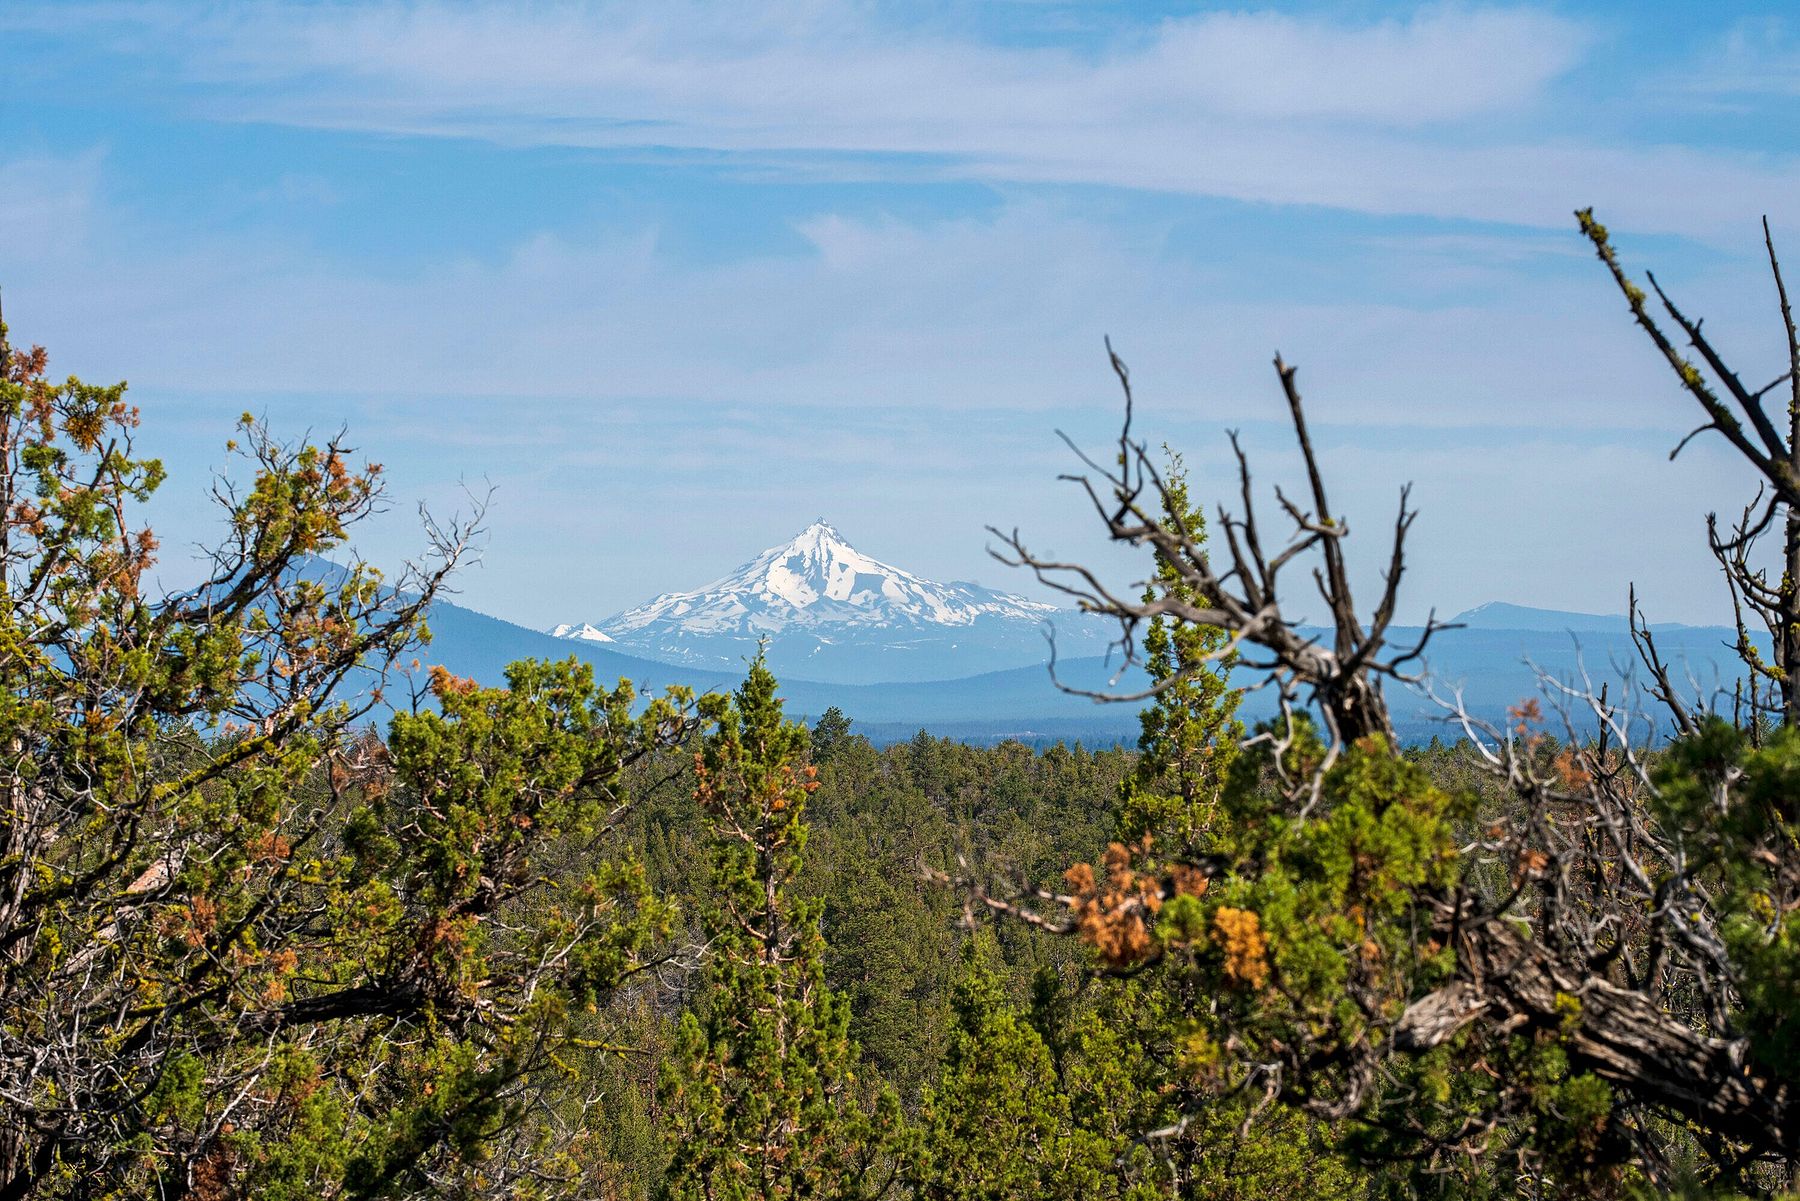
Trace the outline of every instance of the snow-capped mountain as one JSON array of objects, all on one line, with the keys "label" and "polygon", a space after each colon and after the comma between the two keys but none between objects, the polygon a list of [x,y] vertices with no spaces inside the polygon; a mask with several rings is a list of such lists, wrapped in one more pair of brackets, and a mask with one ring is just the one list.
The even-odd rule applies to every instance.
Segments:
[{"label": "snow-capped mountain", "polygon": [[940,585],[856,551],[831,525],[819,520],[785,544],[769,549],[731,574],[693,591],[669,593],[610,618],[606,624],[616,638],[657,624],[675,625],[691,633],[775,633],[797,626],[815,627],[969,626],[985,615],[1039,621],[1057,611],[1054,606],[964,583]]},{"label": "snow-capped mountain", "polygon": [[557,626],[559,637],[583,637],[579,630],[603,631],[622,648],[674,662],[738,671],[766,638],[771,665],[779,673],[822,680],[856,681],[939,679],[1041,662],[1047,655],[1046,623],[1054,623],[1061,653],[1092,654],[1105,645],[1106,629],[1092,620],[1042,602],[964,582],[936,583],[858,551],[822,519],[722,578],[695,590],[666,593],[596,624]]}]

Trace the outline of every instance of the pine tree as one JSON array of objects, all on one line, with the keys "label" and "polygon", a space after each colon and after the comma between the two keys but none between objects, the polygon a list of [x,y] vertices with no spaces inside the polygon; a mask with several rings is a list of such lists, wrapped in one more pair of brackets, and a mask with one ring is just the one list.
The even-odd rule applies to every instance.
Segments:
[{"label": "pine tree", "polygon": [[852,721],[835,705],[827,708],[813,728],[810,737],[810,759],[814,764],[823,765],[832,757],[842,742],[850,736]]},{"label": "pine tree", "polygon": [[695,761],[696,789],[713,847],[713,899],[705,922],[710,944],[705,993],[695,1010],[683,1015],[673,1058],[662,1085],[671,1157],[664,1190],[670,1198],[732,1199],[866,1196],[878,1193],[898,1108],[885,1095],[871,1104],[857,1080],[857,1052],[848,1035],[849,1006],[826,985],[820,902],[798,897],[793,884],[801,869],[808,833],[804,811],[817,771],[805,762],[806,728],[784,720],[774,678],[759,655],[735,698],[708,698],[713,728]]},{"label": "pine tree", "polygon": [[[1190,851],[1209,825],[1223,774],[1236,748],[1241,727],[1235,718],[1240,696],[1227,685],[1233,657],[1222,653],[1227,635],[1217,627],[1170,623],[1160,617],[1153,619],[1145,638],[1145,665],[1153,683],[1162,689],[1140,716],[1139,762],[1122,790],[1115,834],[1121,843],[1137,843],[1147,834],[1171,852]],[[1206,540],[1205,513],[1190,506],[1181,456],[1169,450],[1164,522],[1198,544]],[[1192,604],[1203,600],[1174,565],[1160,558],[1146,600],[1161,593]]]}]

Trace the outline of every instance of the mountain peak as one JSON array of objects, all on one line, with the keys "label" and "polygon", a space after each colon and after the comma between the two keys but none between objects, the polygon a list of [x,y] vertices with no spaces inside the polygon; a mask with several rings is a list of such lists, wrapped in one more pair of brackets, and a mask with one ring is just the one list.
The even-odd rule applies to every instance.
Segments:
[{"label": "mountain peak", "polygon": [[[764,646],[772,666],[803,679],[835,673],[846,678],[933,678],[1042,660],[1045,620],[1061,612],[1053,605],[969,583],[939,583],[882,561],[852,546],[836,527],[822,517],[726,575],[696,589],[667,593],[594,624],[623,647],[669,661],[735,668]],[[1089,633],[1083,619],[1064,613],[1064,645],[1097,649],[1105,643]]]},{"label": "mountain peak", "polygon": [[939,584],[869,556],[853,547],[835,527],[821,517],[784,543],[768,549],[733,572],[696,590],[668,593],[598,624],[617,639],[650,627],[678,627],[690,634],[774,634],[791,626],[824,627],[965,627],[986,616],[1040,621],[1055,610],[1054,606],[968,584]]},{"label": "mountain peak", "polygon": [[857,553],[833,525],[821,518],[807,526],[780,548],[772,548],[766,555],[778,549],[796,553],[816,551],[838,554],[848,553],[853,555]]},{"label": "mountain peak", "polygon": [[835,602],[865,609],[881,606],[882,601],[905,601],[909,594],[929,593],[937,586],[857,551],[831,524],[819,519],[781,546],[771,548],[703,591],[714,592],[751,593],[770,601],[779,601],[797,610],[811,609],[823,602]]}]

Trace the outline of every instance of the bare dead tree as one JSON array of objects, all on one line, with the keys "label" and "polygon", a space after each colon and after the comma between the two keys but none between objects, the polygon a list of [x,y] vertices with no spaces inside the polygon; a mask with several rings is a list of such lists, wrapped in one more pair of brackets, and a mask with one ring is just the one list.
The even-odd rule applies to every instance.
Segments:
[{"label": "bare dead tree", "polygon": [[[1223,562],[1180,520],[1161,517],[1169,487],[1153,462],[1148,444],[1133,437],[1133,398],[1129,370],[1108,342],[1109,361],[1124,395],[1124,417],[1112,466],[1103,466],[1070,444],[1093,474],[1062,476],[1083,488],[1114,541],[1151,548],[1158,562],[1172,566],[1184,584],[1208,603],[1195,603],[1151,579],[1124,590],[1110,587],[1084,565],[1045,558],[1030,550],[1019,533],[989,528],[1005,545],[995,556],[1007,564],[1031,569],[1041,582],[1075,600],[1081,610],[1117,619],[1120,624],[1119,646],[1127,662],[1135,662],[1139,631],[1155,618],[1222,628],[1230,637],[1207,661],[1238,655],[1246,668],[1267,673],[1285,701],[1312,699],[1330,730],[1333,749],[1374,736],[1392,740],[1394,732],[1382,689],[1384,681],[1413,682],[1426,643],[1445,626],[1432,616],[1420,636],[1406,647],[1390,647],[1389,638],[1405,564],[1405,540],[1416,514],[1402,488],[1384,586],[1370,621],[1365,624],[1354,602],[1342,545],[1350,526],[1331,506],[1308,428],[1295,368],[1277,355],[1274,362],[1307,474],[1309,506],[1275,489],[1276,502],[1293,527],[1282,544],[1270,554],[1256,506],[1249,464],[1235,431],[1229,436],[1237,460],[1242,516],[1218,509],[1227,548]],[[1312,579],[1329,615],[1330,642],[1302,628],[1302,620],[1284,611],[1283,571],[1316,550]],[[1154,695],[1154,689],[1130,694],[1094,694],[1105,700],[1138,701]],[[1139,599],[1147,586],[1155,596]]]},{"label": "bare dead tree", "polygon": [[[1746,387],[1703,331],[1704,319],[1689,319],[1650,273],[1646,276],[1665,313],[1705,366],[1704,370],[1681,351],[1650,310],[1648,295],[1630,279],[1620,264],[1605,227],[1586,208],[1576,213],[1582,229],[1627,301],[1633,317],[1671,367],[1684,390],[1699,406],[1706,419],[1669,452],[1672,461],[1693,438],[1710,431],[1721,435],[1754,470],[1762,486],[1727,533],[1721,533],[1716,513],[1707,515],[1708,544],[1723,571],[1732,597],[1738,634],[1737,651],[1751,673],[1753,711],[1776,713],[1784,724],[1800,723],[1800,339],[1767,218],[1763,222],[1764,243],[1785,338],[1786,368],[1759,389]],[[1756,549],[1762,538],[1778,525],[1781,531],[1781,576],[1771,581],[1767,569],[1756,564]],[[1787,419],[1778,426],[1765,407],[1765,399],[1779,388],[1786,395]],[[1751,618],[1759,622],[1771,641],[1771,655],[1766,661],[1749,631]],[[1779,694],[1772,706],[1755,695],[1765,685]]]},{"label": "bare dead tree", "polygon": [[[1428,1131],[1408,1107],[1426,1103],[1398,1089],[1389,1065],[1451,1044],[1496,1056],[1521,1032],[1559,1039],[1572,1069],[1604,1080],[1618,1096],[1614,1130],[1655,1180],[1673,1170],[1656,1133],[1659,1114],[1683,1122],[1722,1176],[1730,1180],[1800,1157],[1800,1065],[1781,1059],[1768,1028],[1790,1019],[1749,1007],[1750,974],[1743,955],[1745,921],[1762,921],[1766,946],[1779,946],[1800,903],[1800,853],[1793,800],[1749,799],[1737,751],[1705,741],[1719,721],[1701,689],[1681,685],[1632,592],[1631,633],[1646,673],[1646,694],[1667,716],[1646,720],[1638,695],[1595,686],[1591,679],[1541,681],[1550,716],[1533,702],[1504,722],[1471,714],[1457,697],[1442,702],[1505,801],[1458,852],[1464,865],[1455,887],[1414,886],[1409,911],[1416,942],[1453,950],[1456,970],[1447,984],[1405,977],[1402,1004],[1354,974],[1350,991],[1368,1023],[1361,1042],[1318,1052],[1288,1045],[1280,1063],[1257,1068],[1283,1098],[1323,1115],[1409,1125],[1443,1159],[1489,1153],[1506,1119],[1530,1113],[1499,1080],[1495,1110],[1448,1133]],[[1330,505],[1292,365],[1274,362],[1308,481],[1303,504],[1274,491],[1291,529],[1272,551],[1256,512],[1251,469],[1234,434],[1241,515],[1219,509],[1220,551],[1185,527],[1144,442],[1134,437],[1131,376],[1107,346],[1124,398],[1124,418],[1110,464],[1080,453],[1088,472],[1066,476],[1084,490],[1113,541],[1150,550],[1187,588],[1185,596],[1155,578],[1124,588],[1107,585],[1090,567],[1033,553],[1018,532],[998,532],[1001,560],[1025,568],[1089,612],[1116,619],[1125,661],[1134,662],[1140,631],[1153,620],[1214,626],[1227,634],[1215,657],[1231,654],[1278,691],[1284,720],[1262,737],[1279,772],[1295,739],[1295,708],[1310,703],[1326,725],[1329,751],[1281,788],[1288,814],[1303,822],[1315,814],[1325,780],[1344,752],[1399,755],[1382,686],[1421,682],[1426,644],[1446,626],[1431,618],[1414,641],[1391,644],[1412,511],[1403,488],[1381,592],[1367,622],[1354,602],[1342,548],[1350,527]],[[1753,747],[1764,725],[1800,726],[1800,343],[1766,221],[1763,231],[1785,334],[1786,369],[1760,389],[1746,388],[1703,333],[1651,279],[1664,310],[1706,367],[1690,362],[1663,331],[1588,210],[1579,221],[1643,327],[1707,420],[1756,471],[1762,491],[1727,530],[1709,517],[1708,537],[1737,609],[1737,648],[1747,672],[1731,707]],[[1071,912],[1094,899],[1029,888],[1001,897],[967,880],[980,905],[1057,932],[1080,932]],[[1312,635],[1288,606],[1289,571],[1304,563],[1326,610],[1323,635]],[[1704,805],[1679,797],[1661,767],[1667,729],[1698,747],[1678,787],[1703,791]],[[1118,893],[1144,923],[1180,888],[1168,879],[1161,894]],[[1779,580],[1758,565],[1757,540],[1779,527],[1783,544]],[[1187,859],[1210,878],[1257,870],[1257,864]],[[1764,408],[1765,397],[1785,385],[1790,411],[1780,427]],[[1138,702],[1169,686],[1171,679],[1142,692],[1082,695]],[[1755,873],[1754,888],[1726,878],[1742,864]],[[1765,629],[1772,650],[1763,656],[1752,624]],[[1734,817],[1748,805],[1767,811],[1753,821]]]}]

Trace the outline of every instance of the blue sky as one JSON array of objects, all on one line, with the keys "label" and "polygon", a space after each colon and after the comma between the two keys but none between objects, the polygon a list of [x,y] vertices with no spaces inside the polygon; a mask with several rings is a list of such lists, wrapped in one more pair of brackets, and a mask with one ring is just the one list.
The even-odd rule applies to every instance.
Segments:
[{"label": "blue sky", "polygon": [[1745,500],[1746,481],[1719,448],[1699,444],[1671,466],[1665,452],[1694,423],[1573,231],[1570,209],[1595,204],[1634,265],[1655,267],[1759,379],[1776,374],[1780,350],[1756,221],[1764,212],[1800,261],[1800,16],[1770,4],[988,4],[54,3],[8,0],[0,9],[0,280],[15,336],[50,346],[56,370],[131,381],[152,447],[174,471],[154,516],[177,547],[207,536],[203,494],[236,414],[248,408],[292,435],[341,427],[390,474],[394,510],[362,535],[363,551],[390,563],[420,545],[415,503],[446,511],[493,490],[485,560],[461,581],[467,603],[533,625],[600,617],[659,591],[699,584],[823,514],[866,551],[933,576],[1024,586],[985,555],[989,522],[1128,573],[1056,474],[1072,464],[1054,429],[1100,444],[1118,413],[1100,342],[1110,333],[1140,384],[1142,429],[1185,450],[1201,496],[1231,496],[1223,430],[1239,427],[1269,483],[1291,472],[1270,355],[1299,362],[1321,445],[1371,572],[1400,482],[1415,481],[1419,518],[1406,615],[1496,599],[1615,612],[1635,578],[1655,618],[1706,621],[1726,612],[1703,542],[1703,512]]}]

